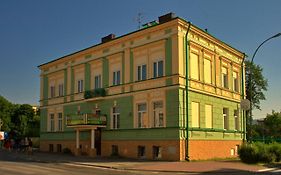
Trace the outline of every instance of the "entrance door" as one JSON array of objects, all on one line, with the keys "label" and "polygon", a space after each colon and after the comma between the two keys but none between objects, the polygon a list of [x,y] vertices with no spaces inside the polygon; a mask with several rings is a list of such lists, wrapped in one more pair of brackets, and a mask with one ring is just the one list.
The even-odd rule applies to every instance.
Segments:
[{"label": "entrance door", "polygon": [[95,143],[96,155],[99,156],[101,155],[101,128],[97,128],[95,131]]}]

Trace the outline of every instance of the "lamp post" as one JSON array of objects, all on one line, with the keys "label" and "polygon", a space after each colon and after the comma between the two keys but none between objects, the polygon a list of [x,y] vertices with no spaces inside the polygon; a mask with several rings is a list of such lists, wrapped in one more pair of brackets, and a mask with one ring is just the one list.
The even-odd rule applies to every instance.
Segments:
[{"label": "lamp post", "polygon": [[[249,139],[251,143],[252,141],[252,127],[251,129],[252,123],[252,107],[253,109],[252,102],[252,98],[253,100],[252,95],[252,67],[250,68],[249,75],[249,86],[250,90],[249,88],[250,102],[250,124],[249,122],[250,127],[249,134]],[[256,54],[259,49],[263,44],[272,39],[281,36],[281,33],[278,33],[265,40],[257,47],[255,51],[251,60],[251,67],[252,65],[253,65],[253,61]]]}]

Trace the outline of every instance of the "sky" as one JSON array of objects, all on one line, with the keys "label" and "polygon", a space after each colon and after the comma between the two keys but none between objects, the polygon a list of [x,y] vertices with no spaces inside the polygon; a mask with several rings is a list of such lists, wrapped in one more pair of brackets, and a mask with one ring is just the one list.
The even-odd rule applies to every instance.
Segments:
[{"label": "sky", "polygon": [[[203,29],[207,28],[209,33],[239,50],[246,53],[250,59],[258,45],[263,41],[281,31],[281,1],[277,0],[237,0],[233,1],[217,0],[152,0],[105,0],[99,1],[95,0],[50,0],[46,1],[40,0],[2,0],[0,3],[0,94],[13,103],[24,104],[22,103],[35,104],[39,104],[40,87],[39,70],[37,66],[60,57],[99,43],[101,38],[111,33],[115,33],[118,36],[137,30],[138,26],[137,17],[140,12],[142,15],[141,21],[144,23],[158,19],[158,16],[171,12],[184,19]],[[261,111],[254,110],[254,118],[260,118],[264,117],[273,110],[277,111],[281,111],[281,37],[271,40],[262,46],[255,57],[254,62],[262,66],[264,75],[268,80],[269,85],[268,90],[265,94],[267,99],[261,103]]]}]

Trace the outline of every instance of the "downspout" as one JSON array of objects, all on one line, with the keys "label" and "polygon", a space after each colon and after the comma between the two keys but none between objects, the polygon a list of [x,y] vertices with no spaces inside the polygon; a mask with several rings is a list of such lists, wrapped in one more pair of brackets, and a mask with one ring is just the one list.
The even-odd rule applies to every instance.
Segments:
[{"label": "downspout", "polygon": [[185,160],[189,161],[189,148],[188,144],[189,130],[189,125],[188,108],[188,55],[189,57],[188,50],[188,34],[190,30],[191,24],[191,22],[188,22],[188,26],[187,31],[185,35],[185,60],[186,58],[185,67],[185,85],[185,93],[186,99],[185,103],[186,125],[186,140],[185,147],[186,145],[185,152]]},{"label": "downspout", "polygon": [[[242,100],[246,99],[245,98],[245,89],[244,84],[245,86],[244,77],[244,63],[246,56],[245,52],[244,54],[243,52],[243,59],[241,65],[241,67],[242,71],[241,69],[242,74],[241,72],[242,84],[242,90],[241,88],[242,92]],[[243,143],[245,143],[246,137],[246,127],[245,114],[245,110],[243,110]]]}]

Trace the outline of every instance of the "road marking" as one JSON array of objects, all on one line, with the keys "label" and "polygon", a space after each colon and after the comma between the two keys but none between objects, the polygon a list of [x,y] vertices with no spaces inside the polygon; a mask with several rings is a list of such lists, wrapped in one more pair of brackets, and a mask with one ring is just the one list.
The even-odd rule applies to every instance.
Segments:
[{"label": "road marking", "polygon": [[268,168],[264,169],[258,170],[258,172],[266,172],[270,171],[279,170],[276,168]]}]

